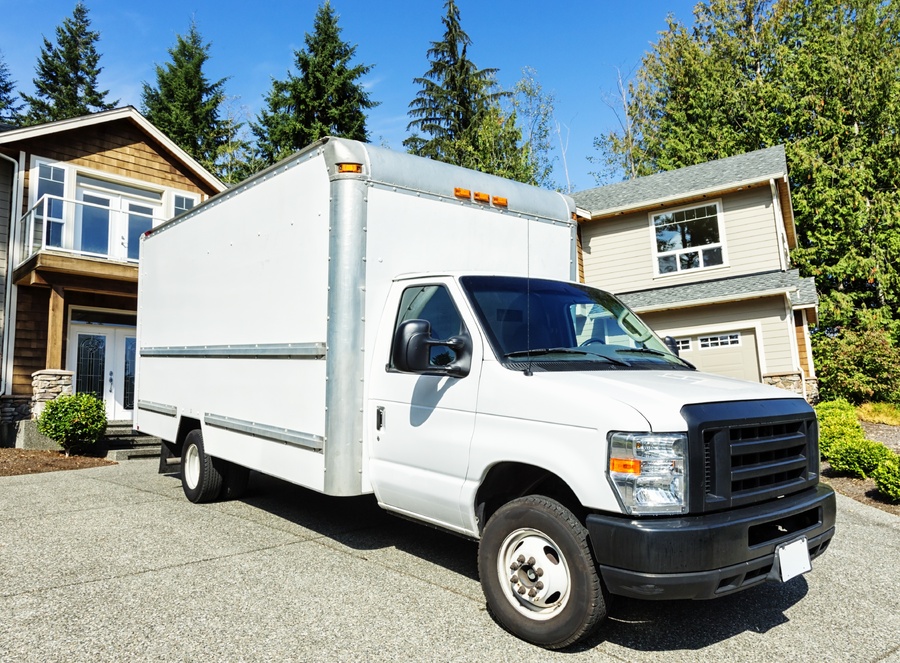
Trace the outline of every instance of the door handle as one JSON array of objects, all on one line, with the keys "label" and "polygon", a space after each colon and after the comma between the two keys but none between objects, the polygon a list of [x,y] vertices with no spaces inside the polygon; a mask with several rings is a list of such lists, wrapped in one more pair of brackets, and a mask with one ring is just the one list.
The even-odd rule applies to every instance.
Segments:
[{"label": "door handle", "polygon": [[113,371],[109,371],[109,393],[113,393]]},{"label": "door handle", "polygon": [[383,406],[378,406],[376,409],[376,430],[381,430],[384,428],[385,418],[385,410]]}]

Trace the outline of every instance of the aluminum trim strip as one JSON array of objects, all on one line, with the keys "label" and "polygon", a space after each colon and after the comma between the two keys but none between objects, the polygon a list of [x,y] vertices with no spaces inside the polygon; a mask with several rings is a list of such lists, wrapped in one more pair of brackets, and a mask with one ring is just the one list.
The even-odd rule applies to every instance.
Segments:
[{"label": "aluminum trim strip", "polygon": [[139,400],[137,404],[138,409],[161,414],[166,416],[175,417],[177,414],[177,408],[174,406],[147,401]]},{"label": "aluminum trim strip", "polygon": [[325,438],[321,436],[239,419],[214,414],[206,413],[203,421],[208,425],[227,430],[317,451],[322,451],[324,446]]},{"label": "aluminum trim strip", "polygon": [[326,355],[326,344],[322,342],[308,343],[265,344],[228,345],[176,346],[142,347],[140,351],[141,357],[178,357],[219,358],[306,359],[324,359]]}]

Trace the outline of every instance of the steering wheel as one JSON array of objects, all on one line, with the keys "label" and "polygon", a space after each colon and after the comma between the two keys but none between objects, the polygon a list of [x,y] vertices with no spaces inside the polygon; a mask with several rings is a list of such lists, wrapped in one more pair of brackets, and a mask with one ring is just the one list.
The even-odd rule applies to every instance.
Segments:
[{"label": "steering wheel", "polygon": [[589,338],[579,344],[579,347],[585,347],[597,343],[595,344],[605,345],[605,342],[603,340],[596,338]]}]

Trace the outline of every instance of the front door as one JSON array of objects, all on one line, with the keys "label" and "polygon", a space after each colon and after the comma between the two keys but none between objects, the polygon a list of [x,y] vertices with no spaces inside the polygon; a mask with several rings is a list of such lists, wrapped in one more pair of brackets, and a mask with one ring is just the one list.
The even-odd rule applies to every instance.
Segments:
[{"label": "front door", "polygon": [[134,328],[97,325],[80,325],[72,324],[69,331],[68,368],[74,372],[74,389],[76,393],[91,393],[105,401],[108,420],[131,420],[134,406],[135,357],[136,341]]}]

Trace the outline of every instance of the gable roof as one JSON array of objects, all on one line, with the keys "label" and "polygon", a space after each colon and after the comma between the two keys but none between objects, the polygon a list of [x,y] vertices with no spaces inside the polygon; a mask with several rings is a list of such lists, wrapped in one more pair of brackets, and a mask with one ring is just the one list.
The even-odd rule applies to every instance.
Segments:
[{"label": "gable roof", "polygon": [[583,219],[595,220],[695,199],[700,199],[719,194],[774,182],[777,190],[790,247],[796,246],[796,234],[789,188],[787,164],[784,146],[779,145],[747,153],[642,177],[571,194]]},{"label": "gable roof", "polygon": [[71,130],[119,120],[126,120],[131,122],[161,145],[169,153],[184,164],[194,174],[217,192],[223,191],[228,187],[213,175],[145,118],[132,106],[124,107],[69,119],[26,127],[0,130],[0,145],[12,143],[33,138],[46,136]]},{"label": "gable roof", "polygon": [[615,211],[664,203],[682,198],[691,197],[787,177],[787,167],[784,146],[778,146],[625,181],[572,194],[577,205],[589,211],[592,217],[609,214]]}]

